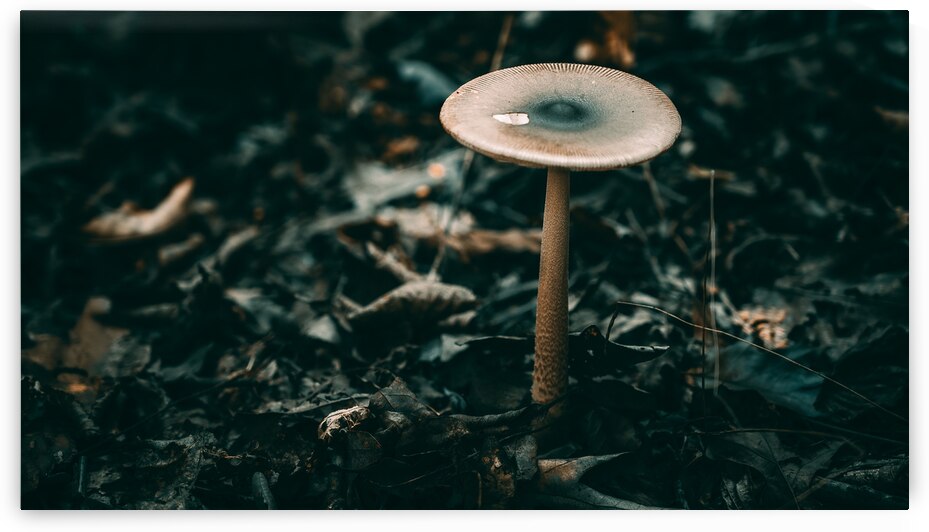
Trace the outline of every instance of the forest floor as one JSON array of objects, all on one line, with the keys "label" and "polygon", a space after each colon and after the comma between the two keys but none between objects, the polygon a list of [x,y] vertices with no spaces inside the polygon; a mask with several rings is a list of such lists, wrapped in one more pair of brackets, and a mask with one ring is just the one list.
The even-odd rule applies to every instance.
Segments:
[{"label": "forest floor", "polygon": [[[738,509],[907,508],[909,461],[908,29],[906,12],[780,12],[544,13],[66,14],[23,12],[21,45],[22,507],[33,508],[636,508]],[[471,155],[443,131],[437,116],[444,99],[460,85],[496,66],[580,60],[627,70],[661,87],[677,106],[685,126],[674,148],[645,166],[572,177],[569,298],[572,357],[594,355],[596,370],[574,368],[560,438],[540,441],[533,428],[543,409],[529,400],[545,173]]]}]

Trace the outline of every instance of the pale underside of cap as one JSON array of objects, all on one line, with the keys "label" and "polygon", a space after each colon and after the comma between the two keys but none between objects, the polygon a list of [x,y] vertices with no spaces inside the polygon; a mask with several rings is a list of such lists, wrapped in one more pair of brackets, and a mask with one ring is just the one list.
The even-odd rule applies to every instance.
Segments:
[{"label": "pale underside of cap", "polygon": [[562,63],[549,63],[518,66],[489,73],[468,82],[449,96],[441,110],[440,119],[447,132],[465,146],[494,159],[531,167],[555,167],[573,170],[606,170],[634,165],[650,160],[670,148],[681,131],[681,119],[671,100],[655,86],[633,75],[613,69],[591,65]]}]

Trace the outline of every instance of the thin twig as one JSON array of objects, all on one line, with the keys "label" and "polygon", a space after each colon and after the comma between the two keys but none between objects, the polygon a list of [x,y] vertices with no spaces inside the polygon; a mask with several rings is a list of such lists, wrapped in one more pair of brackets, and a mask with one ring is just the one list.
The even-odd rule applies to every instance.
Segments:
[{"label": "thin twig", "polygon": [[[702,286],[701,319],[703,324],[708,324],[707,313],[707,283],[708,273],[706,268],[711,253],[712,229],[712,224],[708,223],[707,239],[708,243],[705,254],[703,263]],[[701,396],[703,415],[705,419],[707,416],[706,387],[705,385],[706,367],[706,329],[701,329]],[[711,178],[711,187],[710,200],[711,204],[710,213],[710,220],[712,223],[712,180]]]},{"label": "thin twig", "polygon": [[789,429],[777,428],[735,428],[731,429],[695,434],[718,435],[737,433],[781,433],[820,437],[841,440],[856,449],[859,453],[863,452],[862,448],[854,443],[846,436],[818,431]]},{"label": "thin twig", "polygon": [[809,419],[808,422],[816,425],[820,425],[833,430],[846,433],[852,436],[899,445],[908,445],[908,442],[904,441],[896,440],[854,430],[834,425],[829,423],[814,419]]},{"label": "thin twig", "polygon": [[438,242],[438,248],[434,260],[426,277],[428,280],[435,281],[439,280],[438,272],[446,254],[448,236],[453,222],[460,208],[466,186],[466,179],[474,158],[475,152],[466,149],[462,162],[459,179],[459,186],[452,203],[447,210],[448,217],[444,225],[441,237]]},{"label": "thin twig", "polygon": [[504,52],[508,42],[514,19],[514,13],[510,13],[505,16],[498,39],[497,47],[491,62],[490,71],[501,69]]},{"label": "thin twig", "polygon": [[[444,225],[443,230],[435,257],[426,278],[435,281],[439,279],[439,271],[446,255],[448,236],[453,222],[456,217],[461,205],[467,181],[467,175],[472,165],[475,154],[472,150],[466,150],[462,162],[459,181],[459,186],[454,199],[448,210],[448,217]],[[491,62],[490,71],[498,70],[501,66],[505,49],[508,42],[514,19],[513,13],[507,15],[504,19],[498,39],[497,47]]]},{"label": "thin twig", "polygon": [[[714,308],[716,302],[715,298],[718,291],[716,272],[717,242],[717,238],[715,212],[715,178],[716,170],[712,168],[710,176],[710,204],[709,208],[710,242],[710,282],[711,290],[710,295],[709,320],[708,325],[714,329],[717,325]],[[714,368],[714,395],[718,395],[718,387],[720,371],[720,352],[718,335],[713,332],[713,343],[716,354]]]},{"label": "thin twig", "polygon": [[658,215],[661,222],[665,222],[665,206],[658,187],[651,170],[649,162],[645,162],[642,166],[643,176],[649,188]]},{"label": "thin twig", "polygon": [[614,305],[625,305],[654,311],[664,315],[688,326],[706,330],[752,346],[759,350],[777,357],[788,363],[801,369],[810,372],[850,393],[874,407],[904,423],[908,423],[908,419],[892,411],[844,384],[830,377],[819,371],[804,365],[784,355],[767,348],[744,339],[728,332],[717,329],[713,329],[696,324],[684,319],[656,306],[628,301],[616,301]]}]

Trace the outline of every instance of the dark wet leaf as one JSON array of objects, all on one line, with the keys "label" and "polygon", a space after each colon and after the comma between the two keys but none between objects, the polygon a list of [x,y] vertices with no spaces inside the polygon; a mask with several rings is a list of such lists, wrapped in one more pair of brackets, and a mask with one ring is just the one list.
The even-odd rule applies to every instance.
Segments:
[{"label": "dark wet leaf", "polygon": [[652,360],[666,353],[670,348],[666,346],[637,346],[618,344],[604,337],[597,326],[591,325],[579,333],[570,334],[570,345],[571,355],[569,366],[571,373],[578,376],[592,377],[610,374],[627,367]]},{"label": "dark wet leaf", "polygon": [[[216,441],[212,435],[207,433],[187,436],[176,440],[152,440],[127,446],[124,451],[101,459],[93,459],[88,467],[87,498],[93,503],[105,508],[156,509],[195,509],[203,507],[190,494],[202,471],[212,460],[209,451]],[[150,480],[140,484],[139,477]]]},{"label": "dark wet leaf", "polygon": [[[882,405],[892,409],[905,417],[908,392],[908,336],[905,330],[899,327],[888,327],[865,331],[859,338],[859,343],[842,356],[832,377]],[[827,381],[816,400],[816,406],[832,417],[844,420],[852,419],[866,412],[872,411],[873,407],[855,396]]]},{"label": "dark wet leaf", "polygon": [[711,436],[705,439],[707,457],[716,460],[733,462],[750,467],[761,473],[768,489],[777,505],[790,505],[794,507],[799,484],[794,484],[792,480],[801,480],[809,477],[790,477],[784,468],[798,458],[796,454],[784,449],[777,434],[763,431],[755,431],[737,432]]},{"label": "dark wet leaf", "polygon": [[[814,406],[823,384],[822,377],[773,358],[770,354],[764,353],[749,345],[738,343],[732,345],[721,351],[721,382],[736,389],[748,389],[757,391],[771,402],[794,410],[808,416],[817,417],[823,414]],[[791,359],[809,365],[820,351],[809,347],[793,347],[780,352]]]}]

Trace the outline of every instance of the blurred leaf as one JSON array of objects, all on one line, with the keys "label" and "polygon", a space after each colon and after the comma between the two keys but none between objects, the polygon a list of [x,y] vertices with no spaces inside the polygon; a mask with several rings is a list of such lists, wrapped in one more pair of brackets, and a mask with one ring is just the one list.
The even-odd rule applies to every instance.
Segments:
[{"label": "blurred leaf", "polygon": [[[857,344],[841,357],[832,377],[858,392],[905,417],[908,415],[909,377],[908,366],[909,352],[907,331],[899,326],[872,327],[862,333]],[[825,382],[815,402],[816,406],[833,419],[851,420],[875,408],[857,397],[837,387],[831,383]]]},{"label": "blurred leaf", "polygon": [[446,98],[458,88],[448,77],[440,72],[433,66],[423,61],[411,60],[399,60],[397,64],[397,70],[401,79],[413,85],[422,104],[427,106],[438,105],[444,102]]},{"label": "blurred leaf", "polygon": [[[191,492],[200,475],[201,471],[212,460],[207,452],[217,441],[210,433],[201,433],[174,440],[153,440],[130,445],[113,456],[107,457],[104,461],[92,460],[87,482],[87,498],[107,508],[146,509],[194,509],[203,507],[191,496]],[[137,477],[129,472],[140,475],[148,481],[140,484]]]},{"label": "blurred leaf", "polygon": [[92,236],[95,241],[106,242],[122,242],[135,240],[152,236],[165,232],[181,222],[187,213],[187,205],[192,195],[194,184],[193,178],[186,178],[175,186],[164,200],[152,210],[141,210],[130,203],[125,203],[117,210],[102,215],[88,222],[81,230]]},{"label": "blurred leaf", "polygon": [[618,509],[629,510],[656,509],[630,501],[620,499],[599,492],[581,482],[583,476],[589,471],[609,462],[625,453],[611,455],[582,457],[569,459],[556,459],[540,460],[538,464],[540,475],[536,485],[538,492],[537,499],[547,508],[588,509]]}]

